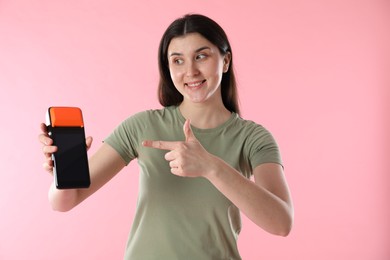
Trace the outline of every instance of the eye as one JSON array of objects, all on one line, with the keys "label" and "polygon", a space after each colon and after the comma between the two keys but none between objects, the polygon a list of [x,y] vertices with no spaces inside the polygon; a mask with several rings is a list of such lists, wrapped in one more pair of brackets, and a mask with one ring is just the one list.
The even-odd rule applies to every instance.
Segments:
[{"label": "eye", "polygon": [[195,60],[201,60],[206,58],[208,56],[206,54],[200,53],[202,54],[198,54],[195,58]]},{"label": "eye", "polygon": [[172,60],[173,64],[180,65],[184,63],[184,60],[182,59],[176,58],[178,59],[174,59],[173,62]]}]

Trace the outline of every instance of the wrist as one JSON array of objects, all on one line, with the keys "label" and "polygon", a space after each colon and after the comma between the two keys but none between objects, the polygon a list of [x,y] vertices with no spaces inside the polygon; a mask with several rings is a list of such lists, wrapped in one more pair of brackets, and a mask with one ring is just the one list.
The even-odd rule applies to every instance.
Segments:
[{"label": "wrist", "polygon": [[219,158],[213,155],[210,156],[212,156],[212,160],[211,161],[208,165],[209,165],[208,170],[207,170],[205,175],[203,176],[211,182],[213,182],[216,178],[217,180],[219,175],[223,170],[223,166],[222,166],[224,162]]},{"label": "wrist", "polygon": [[76,189],[68,189],[60,190],[62,189],[57,189],[55,184],[53,182],[50,187],[48,196],[49,198],[49,203],[50,203],[53,210],[63,212],[71,210],[75,205],[76,203],[77,196],[78,190]]}]

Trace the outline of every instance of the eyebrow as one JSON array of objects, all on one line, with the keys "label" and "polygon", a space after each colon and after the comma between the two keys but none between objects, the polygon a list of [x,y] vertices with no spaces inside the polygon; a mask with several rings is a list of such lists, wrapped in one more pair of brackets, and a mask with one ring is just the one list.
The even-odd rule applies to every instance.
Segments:
[{"label": "eyebrow", "polygon": [[[209,47],[206,46],[199,48],[195,50],[195,53],[200,52],[206,49],[212,49]],[[171,53],[170,56],[182,56],[182,53],[174,52],[175,53]]]}]

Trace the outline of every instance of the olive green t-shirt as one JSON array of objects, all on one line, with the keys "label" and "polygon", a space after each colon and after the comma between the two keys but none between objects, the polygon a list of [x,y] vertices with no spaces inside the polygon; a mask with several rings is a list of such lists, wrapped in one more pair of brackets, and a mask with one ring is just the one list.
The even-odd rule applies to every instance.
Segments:
[{"label": "olive green t-shirt", "polygon": [[[166,151],[141,146],[143,140],[180,141],[185,139],[183,128],[185,120],[177,107],[172,106],[158,110],[151,110],[139,113],[123,121],[107,138],[105,142],[114,148],[127,163],[136,158],[140,167],[139,186],[139,192],[136,212],[126,248],[124,259],[139,260],[184,260],[204,260],[227,259],[232,260],[241,259],[237,246],[237,240],[241,227],[240,213],[237,207],[213,186],[206,178],[189,178],[181,177],[171,174],[169,164],[164,158]],[[253,169],[263,163],[275,163],[282,164],[278,147],[272,135],[263,127],[251,121],[242,119],[238,114],[232,113],[231,117],[224,124],[212,129],[200,129],[192,126],[193,133],[207,151],[219,157],[236,169],[246,177],[250,178]]]}]

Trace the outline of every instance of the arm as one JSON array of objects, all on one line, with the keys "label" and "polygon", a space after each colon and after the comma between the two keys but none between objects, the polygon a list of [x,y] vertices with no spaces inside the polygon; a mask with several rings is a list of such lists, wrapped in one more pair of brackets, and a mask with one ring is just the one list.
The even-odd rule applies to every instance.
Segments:
[{"label": "arm", "polygon": [[207,152],[193,134],[188,119],[183,127],[186,139],[186,142],[181,142],[153,141],[147,140],[143,142],[143,146],[159,149],[170,150],[165,154],[165,158],[169,163],[172,174],[185,177],[203,177],[207,179],[222,193],[230,200],[250,219],[257,225],[270,233],[283,236],[287,236],[291,229],[293,221],[293,207],[287,183],[284,177],[283,170],[279,164],[271,163],[262,164],[256,167],[253,171],[255,182],[248,179],[243,176],[235,169],[219,158]]},{"label": "arm", "polygon": [[99,149],[89,160],[89,165],[91,182],[91,186],[87,189],[78,189],[60,190],[56,188],[54,182],[51,185],[49,192],[49,200],[51,205],[54,210],[63,211],[69,211],[102,187],[105,184],[115,176],[125,165],[125,163],[118,153],[110,146],[103,143]]},{"label": "arm", "polygon": [[[54,182],[51,185],[49,192],[49,201],[53,209],[59,211],[69,211],[95,192],[115,176],[120,170],[124,168],[125,163],[120,155],[110,146],[103,143],[96,153],[89,159],[89,166],[91,182],[91,186],[87,189],[68,189],[60,190],[56,188]],[[47,135],[46,128],[43,123],[40,129],[44,132],[39,135],[39,140],[44,144],[43,151],[46,157],[46,161],[44,164],[44,168],[52,174],[53,164],[51,158],[51,154],[57,150],[57,147],[52,146],[52,139]],[[87,140],[87,147],[89,148],[93,139],[89,137]]]},{"label": "arm", "polygon": [[293,220],[293,206],[288,187],[284,176],[282,167],[274,163],[261,164],[255,168],[253,173],[255,178],[255,182],[247,179],[234,169],[218,158],[214,158],[213,166],[205,176],[210,182],[228,198],[250,219],[257,225],[272,234],[283,236],[287,236],[292,228]]}]

